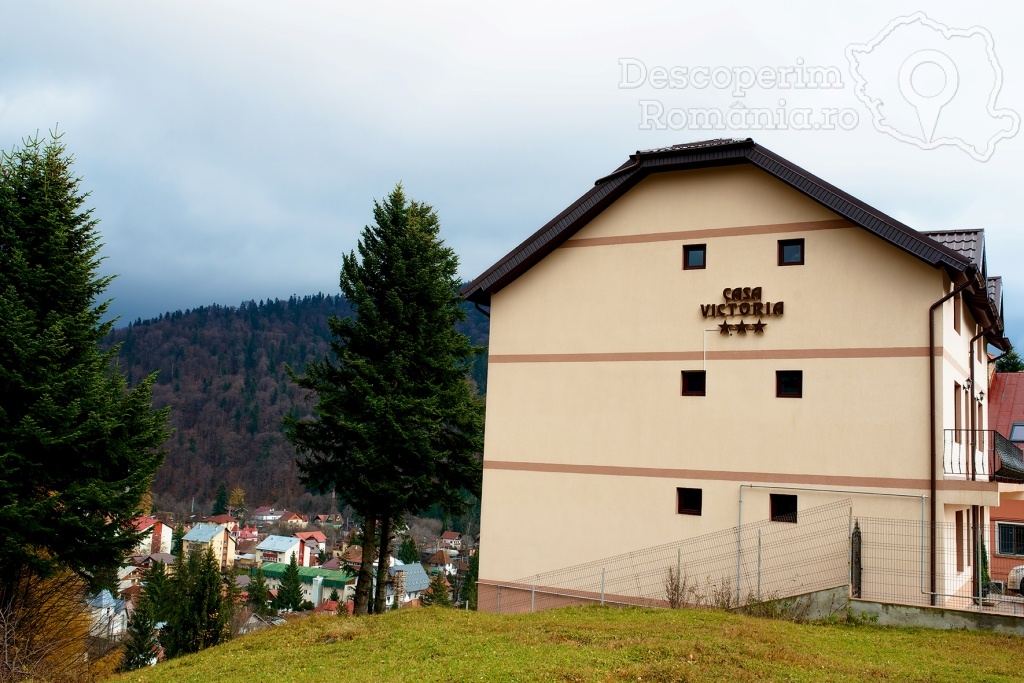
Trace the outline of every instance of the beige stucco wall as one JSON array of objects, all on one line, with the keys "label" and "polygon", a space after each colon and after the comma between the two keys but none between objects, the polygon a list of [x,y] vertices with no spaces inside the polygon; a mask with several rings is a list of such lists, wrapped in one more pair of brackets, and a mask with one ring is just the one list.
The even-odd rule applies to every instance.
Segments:
[{"label": "beige stucco wall", "polygon": [[[738,485],[759,483],[920,495],[928,493],[928,307],[950,289],[946,275],[839,217],[755,167],[740,166],[660,174],[645,179],[556,251],[492,297],[482,530],[481,579],[508,580],[736,525]],[[766,333],[720,335],[717,319],[701,317],[700,304],[723,303],[723,288],[760,286],[765,300],[785,302],[784,315],[764,318]],[[936,316],[937,340],[949,348],[937,366],[939,408],[946,426],[953,427],[952,381],[962,381],[973,324],[968,315],[958,336],[953,332],[951,302]],[[854,495],[855,514],[919,519],[920,499]],[[700,518],[675,514],[675,488],[690,485],[704,489],[704,513]],[[803,399],[775,397],[775,370],[804,370]],[[777,266],[777,240],[805,238],[805,266]],[[939,505],[993,504],[994,492],[942,490]],[[707,369],[707,396],[680,396],[680,371]],[[682,270],[683,244],[707,244],[707,269]],[[747,522],[767,518],[767,490],[754,490],[744,516]],[[848,494],[800,493],[800,508],[833,501]],[[643,471],[625,475],[601,468],[634,467]],[[987,375],[979,363],[974,375],[980,389]]]}]

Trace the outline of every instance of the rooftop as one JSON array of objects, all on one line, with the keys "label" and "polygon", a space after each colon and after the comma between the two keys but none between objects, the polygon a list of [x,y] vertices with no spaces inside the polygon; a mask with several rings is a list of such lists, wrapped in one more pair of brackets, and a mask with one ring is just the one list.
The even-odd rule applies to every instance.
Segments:
[{"label": "rooftop", "polygon": [[224,527],[218,525],[201,523],[193,527],[183,538],[184,542],[199,543],[208,543],[221,534],[225,532]]},{"label": "rooftop", "polygon": [[301,541],[300,539],[290,536],[270,535],[256,547],[259,550],[266,550],[274,552],[286,552],[295,548]]}]

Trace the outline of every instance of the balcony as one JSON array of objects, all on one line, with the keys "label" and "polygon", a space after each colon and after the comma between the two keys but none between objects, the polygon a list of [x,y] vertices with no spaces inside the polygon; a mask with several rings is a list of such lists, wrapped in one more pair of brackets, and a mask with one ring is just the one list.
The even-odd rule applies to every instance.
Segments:
[{"label": "balcony", "polygon": [[946,477],[982,481],[997,481],[1017,483],[1024,483],[1024,452],[996,430],[967,430],[945,429],[944,434],[943,461],[943,472]]}]

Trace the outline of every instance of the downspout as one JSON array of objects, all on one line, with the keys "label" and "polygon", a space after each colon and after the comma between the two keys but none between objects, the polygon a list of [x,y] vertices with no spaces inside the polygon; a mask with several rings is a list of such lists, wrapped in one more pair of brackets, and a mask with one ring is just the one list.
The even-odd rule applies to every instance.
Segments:
[{"label": "downspout", "polygon": [[936,566],[937,556],[936,543],[937,539],[936,466],[936,450],[935,446],[936,432],[936,420],[935,416],[936,406],[935,349],[934,311],[941,305],[970,286],[974,268],[969,268],[966,273],[967,278],[964,284],[958,287],[954,287],[951,292],[933,303],[929,310],[929,346],[928,353],[930,368],[930,429],[929,433],[930,451],[930,528],[930,601],[932,606],[936,606]]},{"label": "downspout", "polygon": [[[969,442],[971,479],[976,481],[977,452],[977,432],[980,427],[977,423],[978,410],[975,404],[975,343],[991,329],[992,325],[983,328],[970,340],[969,349],[970,397],[970,437]],[[974,571],[972,572],[973,594],[978,597],[978,604],[981,605],[980,546],[979,510],[977,505],[971,505],[971,536],[974,547],[973,558]]]}]

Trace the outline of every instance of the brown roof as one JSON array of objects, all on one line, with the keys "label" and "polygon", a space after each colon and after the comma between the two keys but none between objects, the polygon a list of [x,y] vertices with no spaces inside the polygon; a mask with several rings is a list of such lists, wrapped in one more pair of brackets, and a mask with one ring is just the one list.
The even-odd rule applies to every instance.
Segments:
[{"label": "brown roof", "polygon": [[451,563],[451,557],[447,551],[443,550],[437,550],[428,560],[428,564],[442,565]]},{"label": "brown roof", "polygon": [[1013,422],[1024,422],[1024,373],[996,373],[990,383],[988,396],[989,420],[989,427],[1009,438]]},{"label": "brown roof", "polygon": [[336,557],[332,557],[320,567],[324,569],[334,570],[341,569],[341,561]]},{"label": "brown roof", "polygon": [[304,532],[296,532],[294,536],[303,540],[307,540],[312,539],[320,543],[326,543],[326,535],[320,531],[308,531]]},{"label": "brown roof", "polygon": [[452,531],[446,531],[442,533],[441,538],[444,540],[458,540],[461,536],[460,532]]},{"label": "brown roof", "polygon": [[977,264],[967,255],[915,230],[859,200],[747,138],[709,140],[637,152],[611,174],[597,180],[594,187],[461,290],[461,296],[480,305],[489,305],[491,295],[505,287],[562,244],[643,179],[654,173],[751,163],[849,221],[934,267],[945,268],[955,282],[973,281],[973,296],[964,297],[976,319],[984,325],[996,323],[988,341],[1004,350],[1009,348],[1009,342],[1003,336],[1003,326],[999,311],[989,299],[981,250]]}]

